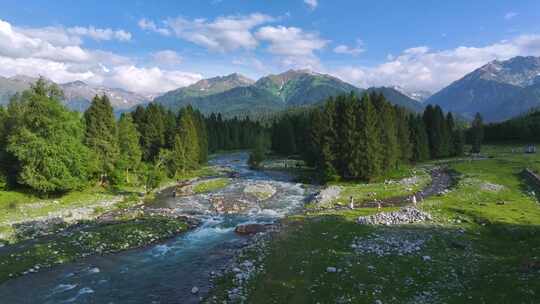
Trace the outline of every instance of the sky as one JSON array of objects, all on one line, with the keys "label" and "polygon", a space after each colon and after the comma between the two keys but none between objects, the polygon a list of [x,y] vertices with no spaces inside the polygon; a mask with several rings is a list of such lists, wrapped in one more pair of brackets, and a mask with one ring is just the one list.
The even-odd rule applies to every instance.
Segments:
[{"label": "sky", "polygon": [[540,56],[540,1],[503,1],[471,0],[435,1],[405,0],[399,1],[321,0],[214,0],[136,1],[0,0],[0,75],[6,77],[17,75],[44,76],[60,83],[81,80],[92,84],[123,88],[134,92],[155,94],[191,84],[201,79],[238,72],[254,79],[273,73],[280,73],[289,69],[305,68],[333,75],[362,88],[373,86],[400,86],[410,91],[425,90],[434,92],[492,60],[503,60],[516,56]]}]

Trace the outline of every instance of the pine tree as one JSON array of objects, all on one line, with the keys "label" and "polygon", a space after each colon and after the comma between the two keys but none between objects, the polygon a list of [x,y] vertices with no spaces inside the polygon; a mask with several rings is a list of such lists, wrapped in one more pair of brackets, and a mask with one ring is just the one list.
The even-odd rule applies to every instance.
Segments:
[{"label": "pine tree", "polygon": [[419,116],[414,115],[409,119],[410,123],[411,135],[412,151],[411,160],[414,162],[419,162],[427,160],[430,158],[430,152],[428,136],[424,122],[423,118]]},{"label": "pine tree", "polygon": [[130,182],[129,178],[130,172],[137,170],[141,162],[142,156],[142,152],[139,144],[140,142],[140,134],[137,129],[130,114],[122,114],[118,122],[118,138],[120,153],[118,164],[118,167],[125,172],[125,182],[128,183]]},{"label": "pine tree", "polygon": [[341,117],[341,125],[340,138],[339,142],[341,142],[340,147],[339,158],[345,162],[340,166],[342,169],[341,176],[349,178],[357,178],[360,174],[356,165],[355,156],[353,153],[358,138],[357,121],[357,112],[359,108],[357,97],[351,94],[348,100],[344,103],[343,113]]},{"label": "pine tree", "polygon": [[381,161],[382,161],[381,152],[382,148],[380,142],[380,136],[377,112],[368,95],[364,95],[361,102],[361,110],[359,114],[358,124],[359,135],[357,151],[355,158],[359,160],[360,170],[360,178],[367,181],[371,181],[380,175],[382,166]]},{"label": "pine tree", "polygon": [[402,108],[396,108],[396,122],[397,132],[399,151],[399,157],[400,163],[405,164],[411,160],[412,154],[411,133],[410,124],[408,119],[408,115],[406,110]]},{"label": "pine tree", "polygon": [[484,136],[483,123],[482,117],[480,113],[476,113],[475,117],[472,123],[471,130],[471,134],[472,152],[475,153],[479,153],[481,150],[481,145],[483,141]]},{"label": "pine tree", "polygon": [[57,86],[48,84],[41,77],[30,89],[12,99],[8,106],[6,131],[6,151],[12,160],[10,172],[15,175],[19,184],[25,185],[42,193],[60,192],[83,188],[87,180],[87,161],[88,149],[83,145],[84,129],[79,115],[66,109],[60,102],[61,92]]},{"label": "pine tree", "polygon": [[85,111],[84,116],[86,125],[85,140],[85,144],[89,147],[92,152],[92,164],[93,174],[98,176],[101,184],[113,173],[117,159],[119,155],[118,139],[117,135],[116,122],[110,102],[106,94],[101,97],[96,95],[93,100],[89,108]]},{"label": "pine tree", "polygon": [[399,159],[400,153],[398,143],[394,109],[388,102],[384,102],[384,97],[380,102],[378,128],[380,132],[380,142],[382,145],[382,170],[385,172],[396,167]]},{"label": "pine tree", "polygon": [[192,111],[188,108],[185,108],[180,111],[178,121],[178,133],[184,149],[185,166],[181,168],[182,172],[189,170],[195,169],[199,167],[200,147],[198,140],[197,132]]}]

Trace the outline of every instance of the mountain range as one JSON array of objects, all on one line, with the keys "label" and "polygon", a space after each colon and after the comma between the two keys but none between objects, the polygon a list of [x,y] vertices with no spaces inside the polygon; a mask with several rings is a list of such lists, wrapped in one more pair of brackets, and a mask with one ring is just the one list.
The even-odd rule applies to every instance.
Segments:
[{"label": "mountain range", "polygon": [[427,99],[424,103],[438,104],[445,110],[459,113],[465,117],[472,118],[476,112],[480,112],[486,121],[501,121],[523,113],[540,106],[540,57],[526,57],[518,56],[505,61],[493,61],[475,70],[449,85]]},{"label": "mountain range", "polygon": [[[227,76],[205,79],[187,87],[168,92],[156,98],[154,102],[162,104],[169,108],[176,109],[190,104],[199,109],[204,113],[220,112],[228,116],[242,114],[256,114],[264,112],[281,110],[292,107],[311,105],[322,101],[331,96],[353,92],[360,94],[365,91],[330,75],[318,73],[308,70],[290,70],[280,74],[274,74],[263,77],[256,81],[235,73]],[[368,91],[382,92],[391,102],[408,108],[414,111],[420,111],[422,107],[419,102],[390,87],[369,88]]]},{"label": "mountain range", "polygon": [[[93,85],[80,81],[59,84],[65,95],[64,103],[70,108],[79,111],[84,111],[88,106],[95,95],[108,95],[116,112],[131,111],[135,106],[155,102],[174,110],[190,104],[204,113],[219,112],[226,116],[259,114],[319,103],[331,96],[353,92],[360,95],[364,92],[380,92],[391,102],[417,112],[421,111],[426,104],[435,104],[466,119],[472,118],[476,112],[480,112],[486,121],[501,121],[525,113],[531,109],[540,107],[540,57],[523,57],[519,56],[503,61],[492,61],[468,74],[432,95],[425,91],[408,91],[398,86],[361,89],[330,75],[315,72],[308,70],[290,70],[280,74],[274,74],[263,77],[256,81],[238,73],[201,80],[189,86],[176,89],[157,96],[144,95],[117,88]],[[15,76],[10,78],[0,77],[0,104],[6,104],[11,96],[28,88],[37,79],[25,76]]]},{"label": "mountain range", "polygon": [[[110,98],[111,103],[116,110],[127,110],[137,105],[150,102],[154,96],[139,94],[118,88],[110,88],[103,86],[97,86],[88,84],[82,81],[75,81],[61,84],[58,84],[64,93],[64,102],[67,107],[73,110],[80,111],[84,111],[89,106],[92,99],[95,95],[106,95]],[[10,98],[15,94],[29,88],[31,84],[36,82],[37,78],[20,75],[11,77],[7,78],[0,76],[0,105],[8,103]]]}]

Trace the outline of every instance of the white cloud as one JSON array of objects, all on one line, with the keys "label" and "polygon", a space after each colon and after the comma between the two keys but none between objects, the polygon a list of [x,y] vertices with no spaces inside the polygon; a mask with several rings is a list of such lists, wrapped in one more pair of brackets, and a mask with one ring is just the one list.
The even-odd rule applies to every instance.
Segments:
[{"label": "white cloud", "polygon": [[167,65],[174,65],[179,64],[182,62],[182,58],[177,52],[170,50],[161,50],[163,51],[159,51],[152,54],[154,61],[160,64]]},{"label": "white cloud", "polygon": [[363,87],[389,85],[398,85],[408,89],[436,91],[476,69],[493,60],[503,60],[520,55],[540,56],[540,35],[522,35],[510,40],[506,40],[482,47],[471,47],[461,46],[453,49],[443,50],[430,50],[427,46],[422,46],[406,49],[399,56],[389,57],[387,61],[374,67],[345,66],[336,69],[333,73],[346,80]]},{"label": "white cloud", "polygon": [[316,0],[304,0],[304,2],[310,9],[314,10],[318,5],[318,1]]},{"label": "white cloud", "polygon": [[[10,23],[0,20],[0,75],[8,77],[20,74],[36,77],[42,75],[58,83],[80,80],[93,84],[109,86],[115,86],[141,93],[157,93],[188,85],[203,78],[200,74],[190,73],[174,70],[166,70],[156,67],[138,67],[131,58],[105,51],[82,48],[79,36],[88,36],[94,39],[127,39],[124,33],[116,31],[110,32],[106,31],[78,30],[72,33],[60,27],[49,27],[37,29],[24,29],[13,27]],[[172,60],[179,60],[179,56],[170,50],[153,54],[158,58]]]},{"label": "white cloud", "polygon": [[329,41],[323,39],[319,37],[318,33],[306,32],[299,28],[293,27],[275,26],[266,26],[261,28],[257,31],[256,36],[259,40],[267,41],[269,45],[268,49],[271,53],[279,56],[283,65],[288,66],[315,68],[319,67],[319,60],[314,51],[323,49]]},{"label": "white cloud", "polygon": [[112,86],[118,86],[132,91],[148,93],[164,92],[189,85],[197,81],[202,79],[202,75],[194,73],[189,73],[177,71],[162,70],[162,69],[156,67],[148,68],[141,68],[134,66],[118,66],[113,69],[110,74],[106,76],[105,82]]},{"label": "white cloud", "polygon": [[511,12],[509,12],[504,15],[504,19],[506,20],[510,20],[519,15],[517,12],[509,11]]},{"label": "white cloud", "polygon": [[361,40],[357,40],[357,42],[356,46],[339,45],[334,48],[334,52],[340,54],[346,54],[354,56],[356,56],[364,52],[365,50],[363,47],[363,43]]},{"label": "white cloud", "polygon": [[263,63],[263,62],[258,59],[254,57],[243,57],[241,58],[237,58],[233,59],[232,63],[235,65],[248,67],[249,68],[254,69],[260,72],[264,72],[265,73],[269,71],[269,67]]},{"label": "white cloud", "polygon": [[75,27],[66,28],[59,26],[47,26],[49,27],[35,28],[25,28],[13,27],[14,30],[32,38],[36,38],[44,40],[56,45],[78,45],[82,44],[82,38],[87,37],[94,40],[101,41],[109,41],[116,40],[122,42],[126,42],[131,40],[132,34],[122,29],[116,30],[108,28],[95,28],[94,26],[84,27],[79,26]]},{"label": "white cloud", "polygon": [[177,37],[188,41],[213,51],[218,51],[222,52],[240,49],[254,49],[258,43],[251,31],[255,27],[276,20],[272,17],[267,15],[256,13],[245,16],[231,16],[219,17],[212,21],[207,20],[202,18],[190,20],[180,17],[167,20],[167,24]]},{"label": "white cloud", "polygon": [[98,41],[103,40],[107,40],[130,41],[132,37],[131,33],[123,30],[113,30],[109,28],[102,29],[91,26],[89,27],[76,27],[68,28],[67,32],[73,35],[80,36],[86,36]]},{"label": "white cloud", "polygon": [[159,27],[152,21],[148,20],[144,18],[139,20],[138,25],[141,29],[149,31],[155,32],[164,36],[168,36],[172,33],[167,28]]}]

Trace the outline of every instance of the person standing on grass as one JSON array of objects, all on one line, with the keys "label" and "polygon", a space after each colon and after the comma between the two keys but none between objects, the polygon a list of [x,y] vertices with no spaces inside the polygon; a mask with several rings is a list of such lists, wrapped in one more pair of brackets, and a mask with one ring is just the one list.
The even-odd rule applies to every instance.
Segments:
[{"label": "person standing on grass", "polygon": [[351,210],[354,209],[354,200],[353,196],[350,196],[350,205],[349,205]]}]

